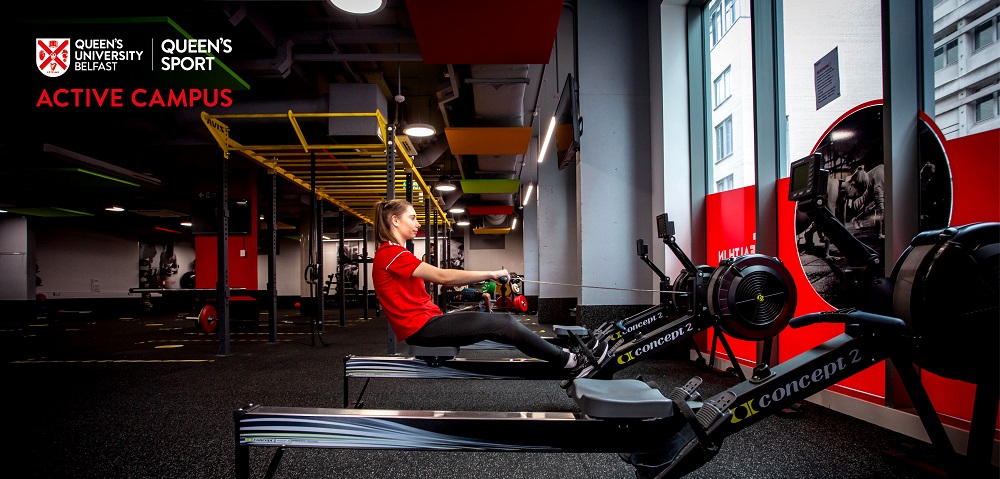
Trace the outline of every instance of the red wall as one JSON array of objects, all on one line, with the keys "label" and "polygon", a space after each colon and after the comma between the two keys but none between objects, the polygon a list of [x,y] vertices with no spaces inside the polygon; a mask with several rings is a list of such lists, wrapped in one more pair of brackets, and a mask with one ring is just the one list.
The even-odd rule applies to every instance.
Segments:
[{"label": "red wall", "polygon": [[[248,290],[256,290],[258,285],[257,252],[257,244],[258,228],[252,228],[249,235],[230,235],[228,245],[229,288],[244,288]],[[216,289],[218,278],[218,244],[216,235],[195,235],[195,246],[196,272],[195,279],[197,288]],[[247,198],[250,204],[251,224],[258,225],[256,176],[252,174],[235,174],[230,179],[230,198]],[[241,250],[246,252],[244,256],[240,255]]]}]

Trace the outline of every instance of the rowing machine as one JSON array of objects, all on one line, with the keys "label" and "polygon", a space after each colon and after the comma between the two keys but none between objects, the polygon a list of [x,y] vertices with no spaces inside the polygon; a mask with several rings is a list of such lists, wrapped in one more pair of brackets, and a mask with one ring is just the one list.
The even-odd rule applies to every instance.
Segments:
[{"label": "rowing machine", "polygon": [[[667,445],[654,452],[626,454],[620,456],[637,468],[637,477],[663,479],[683,476],[714,458],[726,437],[859,372],[889,358],[949,477],[986,477],[991,473],[991,455],[1000,394],[1000,351],[996,343],[1000,328],[997,299],[1000,287],[1000,223],[979,223],[919,233],[900,257],[889,279],[875,275],[883,269],[878,257],[852,237],[827,209],[822,187],[824,171],[820,167],[822,157],[815,155],[793,162],[789,199],[796,200],[837,244],[852,257],[857,269],[857,283],[847,285],[853,300],[871,309],[892,311],[892,317],[851,309],[809,314],[790,320],[792,328],[818,323],[844,323],[846,332],[769,370],[767,374],[736,385],[710,399],[706,404],[724,399],[732,405],[727,409],[698,411],[697,420],[684,427]],[[966,457],[956,453],[922,383],[916,365],[944,377],[977,384]],[[980,367],[971,368],[954,352],[961,349],[978,356]]]},{"label": "rowing machine", "polygon": [[250,447],[275,447],[266,477],[270,479],[276,471],[285,448],[390,449],[452,451],[558,452],[625,452],[646,451],[659,446],[683,425],[675,406],[697,400],[700,380],[695,379],[665,396],[654,387],[636,379],[614,380],[579,379],[568,390],[579,407],[580,412],[481,412],[273,407],[249,405],[234,412],[236,477],[242,479],[250,478]]},{"label": "rowing machine", "polygon": [[[796,292],[790,275],[779,260],[762,255],[748,255],[725,260],[708,275],[704,267],[696,267],[676,243],[672,224],[664,214],[657,218],[659,236],[686,268],[670,294],[676,299],[684,298],[685,314],[671,317],[670,313],[676,310],[672,302],[655,306],[622,321],[607,324],[591,332],[582,327],[556,328],[562,346],[568,338],[584,351],[587,334],[609,342],[608,359],[598,365],[586,377],[608,379],[640,359],[693,341],[694,336],[712,327],[734,366],[734,374],[741,379],[746,378],[722,332],[741,339],[767,342],[785,327],[795,308]],[[569,379],[567,370],[560,370],[543,361],[532,359],[458,359],[459,347],[427,348],[410,346],[412,357],[369,357],[347,356],[344,361],[344,408],[349,404],[350,378],[366,378],[364,385],[354,405],[363,407],[363,397],[371,378],[502,379]]]}]

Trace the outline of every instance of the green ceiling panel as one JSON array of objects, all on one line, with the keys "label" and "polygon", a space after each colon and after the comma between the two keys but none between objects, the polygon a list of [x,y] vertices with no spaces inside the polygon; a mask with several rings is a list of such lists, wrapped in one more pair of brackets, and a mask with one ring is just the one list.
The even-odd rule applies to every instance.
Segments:
[{"label": "green ceiling panel", "polygon": [[29,208],[6,208],[9,213],[26,215],[30,216],[47,217],[66,217],[89,216],[94,216],[89,213],[64,208],[52,207],[31,207]]},{"label": "green ceiling panel", "polygon": [[520,187],[520,179],[464,179],[460,181],[462,188],[464,194],[491,194],[508,193],[513,194],[518,192]]}]

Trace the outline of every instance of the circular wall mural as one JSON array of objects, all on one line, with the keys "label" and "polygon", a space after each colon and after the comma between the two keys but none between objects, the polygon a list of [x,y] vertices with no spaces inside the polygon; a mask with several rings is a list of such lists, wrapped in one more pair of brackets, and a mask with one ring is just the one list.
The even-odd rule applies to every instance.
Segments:
[{"label": "circular wall mural", "polygon": [[[881,103],[872,103],[855,108],[836,121],[817,144],[813,152],[822,155],[822,167],[829,172],[826,188],[827,204],[838,221],[844,225],[849,233],[876,253],[884,265],[886,208],[889,207],[886,196],[886,174],[883,159],[883,109]],[[940,134],[928,118],[921,117],[918,127],[917,177],[913,180],[919,182],[918,205],[894,206],[894,214],[918,214],[919,231],[942,228],[949,225],[952,202],[952,187],[950,170]],[[839,248],[804,213],[797,211],[795,224],[799,257],[805,275],[819,296],[835,308],[858,306],[845,293],[844,281],[852,264],[859,264],[858,258],[846,258]]]}]

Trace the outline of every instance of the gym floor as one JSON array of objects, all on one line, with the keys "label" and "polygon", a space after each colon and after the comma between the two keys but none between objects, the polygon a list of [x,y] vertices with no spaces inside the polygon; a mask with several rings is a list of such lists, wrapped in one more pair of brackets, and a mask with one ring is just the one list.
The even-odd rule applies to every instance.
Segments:
[{"label": "gym floor", "polygon": [[[269,344],[265,314],[257,330],[232,332],[230,355],[220,356],[218,335],[197,332],[187,314],[157,314],[133,318],[97,313],[65,313],[27,322],[0,319],[0,353],[4,382],[3,404],[8,423],[8,467],[19,478],[234,478],[233,410],[251,403],[271,406],[340,407],[343,403],[343,358],[347,355],[385,355],[387,326],[383,318],[363,320],[360,310],[349,310],[344,327],[339,326],[339,310],[327,311],[325,332],[315,335],[296,309],[279,312],[278,342]],[[891,458],[887,451],[907,451],[926,458],[927,445],[806,402],[797,418],[774,416],[727,438],[716,458],[688,476],[694,478],[918,478],[935,476]],[[285,453],[275,478],[632,478],[635,471],[614,454],[386,451],[311,449],[289,449]],[[510,411],[574,411],[575,405],[555,381],[524,381],[373,379],[365,392],[365,408]],[[666,391],[696,375],[706,379],[700,390],[705,398],[736,382],[734,378],[686,361],[649,358],[619,373],[618,378],[644,377]],[[252,448],[251,477],[264,476],[273,448]],[[462,354],[469,357],[512,357],[517,351],[473,350]],[[517,317],[543,335],[550,332],[531,315]],[[593,437],[593,441],[643,441],[636,437]],[[361,379],[352,379],[351,393],[360,390]]]}]

